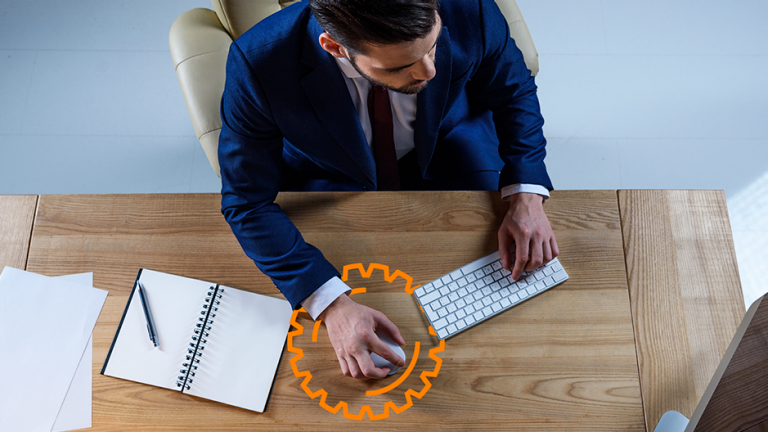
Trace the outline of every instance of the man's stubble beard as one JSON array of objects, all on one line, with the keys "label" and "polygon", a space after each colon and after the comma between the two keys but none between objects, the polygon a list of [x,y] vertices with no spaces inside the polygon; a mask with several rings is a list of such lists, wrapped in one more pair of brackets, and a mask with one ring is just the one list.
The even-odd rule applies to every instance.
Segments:
[{"label": "man's stubble beard", "polygon": [[389,85],[383,83],[371,77],[363,72],[357,65],[355,60],[355,56],[350,56],[348,60],[359,74],[367,80],[373,84],[387,89],[398,93],[407,94],[415,94],[423,90],[428,86],[429,80],[428,80],[421,85],[415,87],[414,83],[401,87],[393,87]]}]

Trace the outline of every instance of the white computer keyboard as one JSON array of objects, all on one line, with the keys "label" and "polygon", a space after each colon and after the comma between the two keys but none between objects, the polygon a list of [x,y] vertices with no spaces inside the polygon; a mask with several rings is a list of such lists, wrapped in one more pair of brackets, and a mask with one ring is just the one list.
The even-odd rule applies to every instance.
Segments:
[{"label": "white computer keyboard", "polygon": [[440,340],[446,339],[567,280],[568,276],[557,258],[531,272],[525,272],[518,282],[512,280],[510,271],[503,269],[497,251],[462,267],[414,290],[415,295]]}]

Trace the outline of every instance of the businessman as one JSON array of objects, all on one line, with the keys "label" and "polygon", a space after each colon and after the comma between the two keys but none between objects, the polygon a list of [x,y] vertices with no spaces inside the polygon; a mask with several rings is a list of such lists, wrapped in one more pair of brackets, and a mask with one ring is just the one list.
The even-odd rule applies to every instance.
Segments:
[{"label": "businessman", "polygon": [[508,24],[493,0],[309,0],[289,7],[263,20],[231,44],[221,111],[223,125],[218,148],[222,179],[222,211],[244,250],[296,308],[303,306],[313,318],[324,321],[343,373],[356,378],[385,378],[389,368],[377,369],[369,358],[373,351],[395,364],[404,364],[374,333],[377,328],[388,332],[397,343],[405,343],[397,327],[384,314],[353,302],[337,271],[314,246],[309,245],[274,201],[279,190],[439,190],[444,189],[500,190],[510,207],[497,233],[502,262],[515,278],[558,256],[558,246],[542,205],[552,187],[544,164],[545,142],[535,83],[509,33]]}]

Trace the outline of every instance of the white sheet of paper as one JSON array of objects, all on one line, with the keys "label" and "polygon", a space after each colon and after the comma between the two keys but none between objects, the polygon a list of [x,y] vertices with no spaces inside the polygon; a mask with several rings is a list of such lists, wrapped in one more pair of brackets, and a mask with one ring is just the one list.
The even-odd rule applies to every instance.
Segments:
[{"label": "white sheet of paper", "polygon": [[[92,349],[92,336],[88,342],[84,351],[78,367],[53,427],[52,432],[61,432],[92,427],[92,368],[93,364]],[[57,278],[88,286],[93,288],[93,272],[61,276]]]},{"label": "white sheet of paper", "polygon": [[0,358],[0,370],[13,372],[4,374],[3,384],[0,388],[0,423],[4,430],[42,431],[47,432],[51,431],[73,379],[108,292],[87,286],[6,267],[0,275],[0,297],[7,306],[2,316],[7,325],[0,326],[0,343],[4,353]]}]

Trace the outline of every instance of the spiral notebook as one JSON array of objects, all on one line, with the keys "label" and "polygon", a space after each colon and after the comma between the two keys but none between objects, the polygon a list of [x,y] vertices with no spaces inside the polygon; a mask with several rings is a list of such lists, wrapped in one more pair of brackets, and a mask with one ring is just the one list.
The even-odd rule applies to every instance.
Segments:
[{"label": "spiral notebook", "polygon": [[[286,300],[257,294],[209,282],[143,269],[138,274],[122,318],[101,372],[106,375],[160,387],[262,413],[266,406],[287,337],[293,310]],[[146,320],[137,288],[139,280],[143,285],[158,335],[159,346],[155,347],[149,337]]]}]

